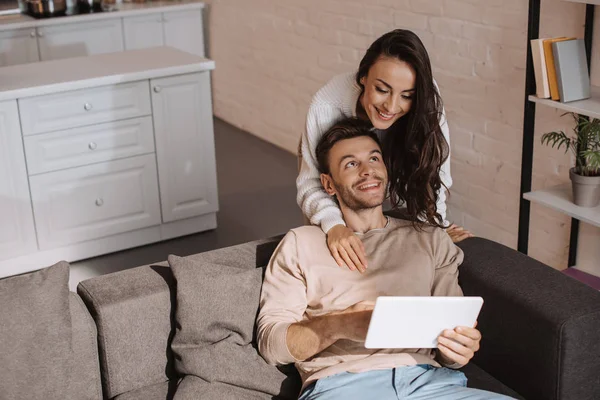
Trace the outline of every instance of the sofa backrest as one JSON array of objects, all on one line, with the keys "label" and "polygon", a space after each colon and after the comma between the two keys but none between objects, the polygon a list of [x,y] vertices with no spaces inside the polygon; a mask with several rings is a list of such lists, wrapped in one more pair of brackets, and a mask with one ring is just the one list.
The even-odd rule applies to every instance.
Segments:
[{"label": "sofa backrest", "polygon": [[[123,393],[176,378],[170,346],[175,330],[174,322],[175,302],[175,282],[166,262],[154,265],[148,265],[94,278],[81,282],[78,287],[78,292],[88,308],[97,325],[100,367],[104,397],[109,399]],[[207,261],[234,266],[263,266],[267,264],[282,236],[271,238],[189,256]]]},{"label": "sofa backrest", "polygon": [[593,289],[528,256],[489,240],[475,238],[458,243],[465,253],[465,260],[459,270],[459,281],[465,295],[482,296],[485,300],[478,322],[478,327],[482,333],[481,349],[475,354],[474,363],[525,397],[533,399],[566,400],[600,399],[600,292]]}]

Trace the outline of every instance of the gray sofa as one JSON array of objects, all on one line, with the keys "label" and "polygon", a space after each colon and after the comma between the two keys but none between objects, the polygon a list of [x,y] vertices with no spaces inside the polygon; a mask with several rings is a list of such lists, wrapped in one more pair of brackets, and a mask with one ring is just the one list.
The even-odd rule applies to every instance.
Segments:
[{"label": "gray sofa", "polygon": [[[480,238],[472,238],[460,244],[465,253],[465,261],[460,270],[460,282],[466,295],[483,295],[485,302],[479,321],[479,328],[483,334],[482,346],[472,363],[464,369],[471,386],[529,399],[560,399],[585,400],[600,399],[600,293],[532,259],[502,245]],[[175,287],[173,277],[166,263],[128,270],[87,280],[79,285],[78,292],[96,322],[104,399],[169,399],[176,389],[178,377],[174,369],[170,343],[174,334]],[[276,237],[190,256],[194,259],[255,268],[265,266],[281,237]],[[298,377],[293,368],[287,368],[288,380],[282,384],[281,398],[295,398],[299,386]]]},{"label": "gray sofa", "polygon": [[[479,321],[479,328],[483,334],[481,349],[471,364],[464,368],[470,386],[508,394],[518,398],[575,400],[600,399],[600,293],[553,269],[502,245],[480,238],[471,238],[460,244],[465,253],[465,260],[460,269],[460,282],[466,295],[483,295],[485,302]],[[83,281],[78,287],[78,294],[69,293],[73,338],[72,345],[76,366],[73,371],[68,399],[93,400],[97,399],[140,400],[169,399],[175,393],[179,379],[170,345],[175,334],[176,287],[173,275],[166,263],[144,266]],[[194,255],[187,259],[251,269],[265,266],[281,237],[277,237]],[[295,399],[299,388],[299,378],[293,367],[283,368],[280,394],[271,398]],[[24,392],[22,398],[39,398]],[[199,394],[195,399],[216,398]]]}]

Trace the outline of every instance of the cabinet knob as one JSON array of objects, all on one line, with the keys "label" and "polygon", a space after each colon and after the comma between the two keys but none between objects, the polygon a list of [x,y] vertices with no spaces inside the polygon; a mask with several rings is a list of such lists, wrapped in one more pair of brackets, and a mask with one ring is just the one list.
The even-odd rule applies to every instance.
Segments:
[{"label": "cabinet knob", "polygon": [[97,144],[95,142],[91,142],[88,144],[88,148],[91,150],[95,150],[97,148]]},{"label": "cabinet knob", "polygon": [[154,86],[154,89],[153,89],[155,93],[160,93],[162,89],[161,88],[160,86]]},{"label": "cabinet knob", "polygon": [[35,38],[36,37],[36,33],[37,32],[33,31],[30,33],[30,37]]},{"label": "cabinet knob", "polygon": [[90,111],[93,108],[92,105],[93,104],[87,103],[84,104],[84,108],[86,111]]},{"label": "cabinet knob", "polygon": [[96,206],[100,207],[104,204],[104,200],[101,198],[97,198],[95,202]]},{"label": "cabinet knob", "polygon": [[37,35],[39,36],[37,37],[43,37],[44,35],[45,34],[41,31],[38,31]]}]

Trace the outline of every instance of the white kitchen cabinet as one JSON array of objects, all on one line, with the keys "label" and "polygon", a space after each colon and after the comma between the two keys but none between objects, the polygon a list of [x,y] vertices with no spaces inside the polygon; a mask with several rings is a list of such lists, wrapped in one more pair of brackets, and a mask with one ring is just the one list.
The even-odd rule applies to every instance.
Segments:
[{"label": "white kitchen cabinet", "polygon": [[180,11],[163,13],[164,29],[165,38],[164,36],[165,45],[200,56],[204,57],[204,42],[203,33],[202,14],[201,10],[190,10],[188,11]]},{"label": "white kitchen cabinet", "polygon": [[[215,68],[213,61],[169,47],[162,47],[3,67],[6,76],[20,76],[15,82],[0,79],[0,278],[49,265],[61,260],[74,261],[216,228],[217,192],[210,82],[210,71]],[[78,71],[71,81],[71,71]]]},{"label": "white kitchen cabinet", "polygon": [[210,76],[208,72],[151,80],[154,126],[163,222],[169,222],[218,211],[218,207],[214,142],[212,116],[212,108],[210,84]]},{"label": "white kitchen cabinet", "polygon": [[202,17],[202,10],[188,10],[186,11],[178,11],[147,15],[138,17],[127,17],[123,19],[125,46],[127,50],[146,48],[165,45],[173,47],[200,56],[204,56],[204,47]]},{"label": "white kitchen cabinet", "polygon": [[0,260],[7,259],[31,252],[37,251],[37,246],[25,162],[16,101],[0,102]]},{"label": "white kitchen cabinet", "polygon": [[39,244],[42,250],[104,237],[120,233],[160,224],[160,213],[156,167],[156,161],[154,154],[150,154],[50,173],[30,177],[31,190]]},{"label": "white kitchen cabinet", "polygon": [[122,25],[120,19],[107,19],[97,21],[82,23],[72,23],[68,24],[43,27],[37,29],[38,41],[40,53],[40,57],[42,61],[52,60],[106,53],[124,51]]},{"label": "white kitchen cabinet", "polygon": [[39,135],[24,136],[24,141],[28,171],[32,175],[95,163],[150,153],[154,153],[154,140],[152,120],[149,116],[140,118],[127,119],[120,121],[100,124],[71,129]]},{"label": "white kitchen cabinet", "polygon": [[22,64],[39,61],[39,57],[36,30],[34,27],[29,29],[22,29],[0,32],[0,67],[12,65]]},{"label": "white kitchen cabinet", "polygon": [[164,45],[163,30],[163,17],[161,12],[157,14],[153,14],[141,16],[123,18],[123,25],[125,44],[125,50],[131,50],[155,47]]},{"label": "white kitchen cabinet", "polygon": [[19,100],[20,113],[24,135],[30,135],[122,119],[139,117],[151,114],[151,108],[147,80],[112,86],[105,86],[87,90],[80,90],[40,96]]}]

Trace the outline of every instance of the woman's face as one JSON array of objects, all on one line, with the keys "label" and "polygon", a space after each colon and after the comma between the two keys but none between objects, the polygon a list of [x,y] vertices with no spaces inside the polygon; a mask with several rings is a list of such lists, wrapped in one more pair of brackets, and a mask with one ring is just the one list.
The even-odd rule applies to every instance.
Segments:
[{"label": "woman's face", "polygon": [[364,92],[360,100],[363,107],[371,122],[376,129],[387,129],[400,118],[408,113],[411,107],[415,90],[416,73],[412,66],[395,58],[380,57],[371,67],[366,76],[361,78],[361,82],[364,87]]}]

